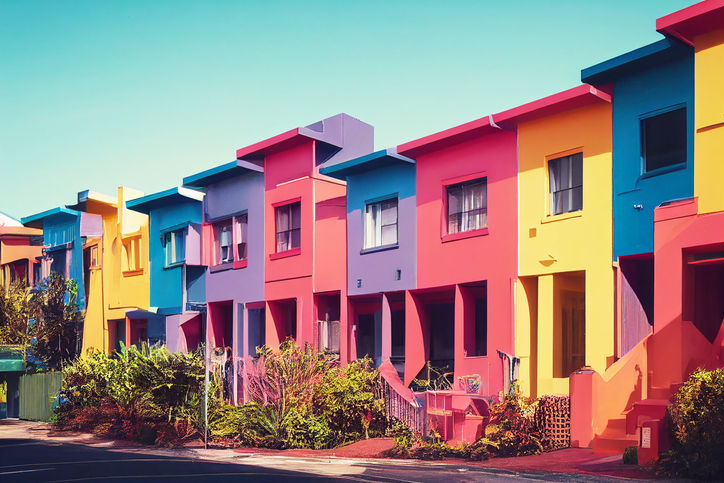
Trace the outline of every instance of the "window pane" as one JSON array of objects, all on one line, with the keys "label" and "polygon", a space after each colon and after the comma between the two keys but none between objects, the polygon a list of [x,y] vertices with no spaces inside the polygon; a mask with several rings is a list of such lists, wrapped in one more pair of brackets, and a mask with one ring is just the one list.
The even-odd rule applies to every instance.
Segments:
[{"label": "window pane", "polygon": [[289,237],[289,232],[285,232],[281,233],[278,233],[276,240],[277,240],[276,249],[277,252],[281,252],[285,251],[289,249],[288,243]]},{"label": "window pane", "polygon": [[292,221],[291,228],[297,229],[301,227],[301,205],[300,201],[295,203],[291,204],[290,208]]},{"label": "window pane", "polygon": [[463,194],[462,185],[453,185],[448,187],[447,191],[448,197],[448,214],[453,214],[462,212],[462,200]]},{"label": "window pane", "polygon": [[397,243],[397,225],[395,224],[393,225],[383,226],[381,230],[381,238],[382,236],[381,242],[383,246]]},{"label": "window pane", "polygon": [[460,214],[450,214],[448,218],[448,234],[452,234],[457,233],[459,232],[460,220]]},{"label": "window pane", "polygon": [[686,108],[682,108],[641,120],[643,157],[644,159],[645,171],[648,171],[686,162],[687,135],[686,124]]},{"label": "window pane", "polygon": [[237,259],[239,260],[243,260],[247,258],[247,253],[246,244],[247,243],[244,242],[237,244]]},{"label": "window pane", "polygon": [[180,262],[185,260],[184,232],[184,230],[180,230],[176,232],[175,255],[175,262]]},{"label": "window pane", "polygon": [[377,213],[378,203],[373,203],[366,206],[365,221],[365,248],[370,248],[376,246],[377,220]]},{"label": "window pane", "polygon": [[570,211],[577,211],[582,210],[582,185],[571,190],[572,195],[571,196],[571,202]]},{"label": "window pane", "polygon": [[297,229],[291,231],[291,237],[290,248],[299,248],[300,246],[300,240],[301,230]]},{"label": "window pane", "polygon": [[276,208],[276,232],[279,233],[289,230],[289,206],[283,206]]},{"label": "window pane", "polygon": [[582,157],[582,153],[577,153],[577,154],[570,156],[571,162],[572,178],[572,186],[575,187],[582,186],[583,182],[583,174]]},{"label": "window pane", "polygon": [[397,200],[391,200],[381,203],[382,218],[382,225],[389,225],[397,223]]}]

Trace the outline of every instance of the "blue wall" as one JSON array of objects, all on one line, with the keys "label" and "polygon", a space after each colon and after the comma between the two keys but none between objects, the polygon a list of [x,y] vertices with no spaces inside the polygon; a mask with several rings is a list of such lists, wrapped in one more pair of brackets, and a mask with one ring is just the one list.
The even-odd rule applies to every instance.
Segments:
[{"label": "blue wall", "polygon": [[76,216],[68,213],[59,213],[50,215],[43,219],[43,229],[44,243],[46,246],[55,247],[70,243],[71,255],[71,260],[69,266],[67,267],[69,278],[76,281],[78,288],[76,301],[80,310],[84,310],[86,307],[83,278],[83,240],[80,235],[80,225],[81,215],[79,211]]},{"label": "blue wall", "polygon": [[165,251],[162,237],[162,233],[169,228],[190,222],[200,224],[202,220],[202,206],[200,201],[191,200],[151,209],[150,214],[150,306],[158,307],[161,312],[166,314],[182,312],[185,308],[183,304],[183,266],[177,266],[165,269]]},{"label": "blue wall", "polygon": [[[621,256],[654,252],[653,209],[662,202],[694,196],[694,63],[693,52],[682,57],[655,65],[616,79],[614,86],[613,115],[613,193],[614,227],[614,260]],[[658,110],[677,105],[685,105],[687,109],[687,160],[685,168],[648,177],[642,177],[640,117]],[[634,205],[641,205],[643,210],[635,209]]]},{"label": "blue wall", "polygon": [[[354,295],[414,289],[416,284],[416,237],[416,166],[410,163],[397,163],[391,165],[347,176],[348,279],[348,295]],[[367,201],[380,199],[391,195],[398,195],[398,248],[361,254],[364,244],[364,225],[363,218]],[[401,270],[401,280],[396,281],[394,276],[397,269]],[[357,287],[357,279],[361,280],[361,287]]]}]

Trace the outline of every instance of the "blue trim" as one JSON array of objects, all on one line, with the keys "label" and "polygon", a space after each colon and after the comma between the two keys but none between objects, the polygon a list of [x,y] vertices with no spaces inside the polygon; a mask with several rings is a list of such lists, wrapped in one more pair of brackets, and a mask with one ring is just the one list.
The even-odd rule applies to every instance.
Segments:
[{"label": "blue trim", "polygon": [[253,172],[264,173],[264,168],[253,163],[240,159],[236,160],[184,178],[183,181],[183,186],[189,188],[204,188],[210,185],[226,179],[244,174],[248,172]]},{"label": "blue trim", "polygon": [[27,217],[21,218],[21,224],[26,225],[41,221],[45,218],[48,217],[59,214],[65,214],[77,217],[81,215],[81,212],[61,207],[57,207],[50,210],[33,215]]},{"label": "blue trim", "polygon": [[325,166],[320,169],[320,173],[341,180],[345,180],[348,176],[399,163],[404,163],[415,164],[415,160],[398,154],[392,148],[375,152],[364,156],[340,163],[328,166]]},{"label": "blue trim", "polygon": [[675,39],[667,38],[661,40],[621,55],[584,69],[581,72],[581,82],[590,84],[598,85],[612,82],[618,78],[640,71],[669,60],[692,53],[693,48]]},{"label": "blue trim", "polygon": [[683,162],[649,171],[642,174],[639,179],[644,179],[653,177],[665,174],[672,172],[686,169],[687,163]]},{"label": "blue trim", "polygon": [[178,224],[159,230],[160,234],[162,235],[162,237],[167,233],[185,229],[192,223],[191,221],[188,221]]},{"label": "blue trim", "polygon": [[182,313],[183,311],[181,306],[177,307],[172,307],[158,308],[157,313],[159,315],[176,315]]},{"label": "blue trim", "polygon": [[149,215],[151,210],[187,201],[193,201],[201,203],[202,200],[190,197],[180,192],[178,186],[170,189],[131,200],[126,202],[126,208]]},{"label": "blue trim", "polygon": [[398,192],[383,196],[380,196],[366,200],[365,201],[365,205],[382,202],[383,201],[391,200],[395,199],[399,202],[399,192]]},{"label": "blue trim", "polygon": [[228,214],[225,214],[214,218],[210,218],[207,216],[205,216],[205,223],[214,223],[225,220],[231,218],[241,216],[249,213],[247,208],[243,210]]}]

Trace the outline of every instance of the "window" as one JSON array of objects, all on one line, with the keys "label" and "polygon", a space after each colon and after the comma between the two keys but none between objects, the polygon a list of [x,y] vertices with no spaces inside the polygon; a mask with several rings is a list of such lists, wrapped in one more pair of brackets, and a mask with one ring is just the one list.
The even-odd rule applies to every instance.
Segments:
[{"label": "window", "polygon": [[571,155],[549,160],[548,165],[551,207],[550,214],[555,215],[582,210],[582,173],[583,169],[582,164],[582,153],[577,153]]},{"label": "window", "polygon": [[242,261],[247,259],[248,222],[248,213],[236,216],[220,221],[213,224],[215,240],[215,261],[216,265],[238,261]]},{"label": "window", "polygon": [[300,248],[301,202],[296,202],[281,206],[275,208],[276,230],[276,251],[277,253]]},{"label": "window", "polygon": [[100,268],[99,249],[99,245],[94,245],[90,247],[89,254],[89,268]]},{"label": "window", "polygon": [[248,214],[244,214],[235,218],[235,243],[236,251],[235,255],[237,261],[246,260],[247,258],[248,221]]},{"label": "window", "polygon": [[398,243],[398,201],[396,198],[383,201],[366,204],[365,217],[365,235],[364,248],[370,248],[383,246],[394,245]]},{"label": "window", "polygon": [[641,119],[641,154],[644,173],[678,164],[686,163],[687,157],[687,145],[686,108],[684,107],[653,116]]},{"label": "window", "polygon": [[142,270],[141,261],[141,236],[130,238],[123,240],[123,247],[125,255],[124,259],[123,268],[123,272],[133,272]]},{"label": "window", "polygon": [[447,218],[448,234],[453,234],[487,228],[487,178],[481,178],[447,186],[447,207],[448,213]]},{"label": "window", "polygon": [[167,267],[175,264],[182,263],[185,259],[185,248],[184,244],[185,228],[167,232],[164,235],[164,241],[166,260],[165,264]]},{"label": "window", "polygon": [[232,219],[228,219],[217,223],[214,226],[216,241],[216,252],[217,254],[216,263],[219,264],[232,262],[234,257],[232,239]]}]

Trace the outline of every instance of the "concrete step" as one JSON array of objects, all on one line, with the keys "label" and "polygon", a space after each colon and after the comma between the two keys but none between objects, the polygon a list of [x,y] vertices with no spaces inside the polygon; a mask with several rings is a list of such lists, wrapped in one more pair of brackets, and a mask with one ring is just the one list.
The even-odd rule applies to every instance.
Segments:
[{"label": "concrete step", "polygon": [[637,429],[643,421],[655,419],[664,421],[669,403],[669,399],[662,399],[648,398],[634,403],[632,409],[627,412],[625,417],[626,425],[626,433],[629,435],[635,435]]},{"label": "concrete step", "polygon": [[627,446],[638,446],[638,435],[626,435],[626,418],[610,419],[605,430],[599,435],[594,437],[593,446],[594,452],[602,454],[622,454]]}]

